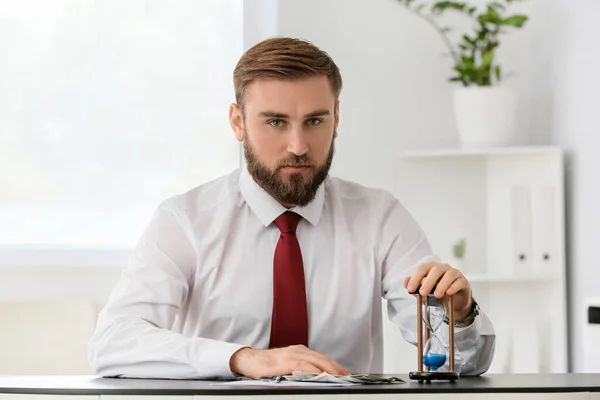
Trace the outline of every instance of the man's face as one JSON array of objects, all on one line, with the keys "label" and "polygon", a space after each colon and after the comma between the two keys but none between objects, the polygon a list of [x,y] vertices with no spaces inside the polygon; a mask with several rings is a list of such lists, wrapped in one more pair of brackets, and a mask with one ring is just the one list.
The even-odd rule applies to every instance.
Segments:
[{"label": "man's face", "polygon": [[243,141],[248,170],[258,184],[284,206],[305,205],[313,200],[318,189],[327,176],[332,163],[338,118],[338,106],[329,82],[325,76],[317,76],[300,80],[288,81],[269,79],[257,80],[248,86],[244,98],[244,114],[234,105],[230,111],[230,118],[238,140]]}]

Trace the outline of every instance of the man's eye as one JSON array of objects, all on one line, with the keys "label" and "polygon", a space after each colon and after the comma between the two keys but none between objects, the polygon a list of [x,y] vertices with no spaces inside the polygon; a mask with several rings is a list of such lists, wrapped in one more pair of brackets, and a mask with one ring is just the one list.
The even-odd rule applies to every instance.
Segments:
[{"label": "man's eye", "polygon": [[319,125],[322,121],[320,119],[316,118],[311,118],[306,121],[308,125],[310,125],[314,126]]},{"label": "man's eye", "polygon": [[269,121],[269,124],[274,127],[279,127],[283,125],[283,121],[281,120],[276,120],[278,119]]}]

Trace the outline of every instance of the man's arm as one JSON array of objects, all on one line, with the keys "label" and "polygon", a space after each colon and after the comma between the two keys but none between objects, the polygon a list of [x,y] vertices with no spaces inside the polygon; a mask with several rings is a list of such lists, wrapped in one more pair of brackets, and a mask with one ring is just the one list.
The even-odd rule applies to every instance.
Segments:
[{"label": "man's arm", "polygon": [[[406,278],[412,276],[415,270],[426,263],[438,261],[424,233],[418,224],[406,209],[401,205],[399,201],[391,196],[387,196],[383,207],[384,211],[380,234],[378,254],[381,260],[382,272],[382,296],[388,300],[388,317],[400,330],[405,340],[415,345],[417,344],[416,298],[409,294],[404,284]],[[495,347],[495,333],[491,322],[481,309],[480,313],[472,324],[467,327],[455,329],[456,361],[457,371],[464,375],[480,375],[488,370],[493,358]],[[442,325],[441,329],[444,343],[448,347],[448,325]],[[447,366],[439,369],[444,370]]]},{"label": "man's arm", "polygon": [[142,236],[130,260],[129,266],[124,272],[99,316],[97,329],[89,345],[88,358],[95,373],[102,376],[185,379],[233,376],[229,363],[231,356],[244,345],[201,338],[186,337],[171,330],[177,314],[186,301],[196,268],[196,254],[184,229],[185,223],[165,203],[160,206]]}]

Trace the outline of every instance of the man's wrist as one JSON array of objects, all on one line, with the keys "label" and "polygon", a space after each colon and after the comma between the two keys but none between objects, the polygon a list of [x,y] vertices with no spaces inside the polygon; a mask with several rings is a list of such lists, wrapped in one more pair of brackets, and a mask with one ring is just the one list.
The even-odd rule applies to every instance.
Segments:
[{"label": "man's wrist", "polygon": [[[479,307],[475,299],[471,297],[469,304],[465,307],[464,311],[457,313],[455,310],[454,315],[454,327],[465,327],[471,325],[479,313]],[[445,319],[446,324],[450,324],[447,315]]]},{"label": "man's wrist", "polygon": [[467,304],[467,305],[460,310],[459,311],[455,310],[454,313],[454,320],[457,321],[464,320],[472,311],[473,305],[473,301],[472,296]]},{"label": "man's wrist", "polygon": [[243,375],[241,372],[243,369],[244,360],[250,356],[253,349],[250,347],[243,347],[231,355],[230,360],[230,369],[233,374]]}]

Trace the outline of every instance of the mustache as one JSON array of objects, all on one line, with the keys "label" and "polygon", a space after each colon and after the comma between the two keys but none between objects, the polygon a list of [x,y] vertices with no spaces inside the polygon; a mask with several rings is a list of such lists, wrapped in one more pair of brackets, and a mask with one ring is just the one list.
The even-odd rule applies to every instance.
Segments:
[{"label": "mustache", "polygon": [[288,159],[280,161],[277,165],[276,169],[278,170],[285,167],[315,167],[316,163],[313,160],[306,156],[302,156],[292,155]]}]

